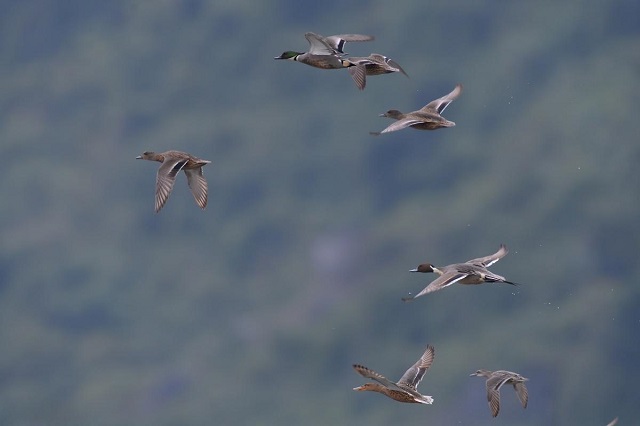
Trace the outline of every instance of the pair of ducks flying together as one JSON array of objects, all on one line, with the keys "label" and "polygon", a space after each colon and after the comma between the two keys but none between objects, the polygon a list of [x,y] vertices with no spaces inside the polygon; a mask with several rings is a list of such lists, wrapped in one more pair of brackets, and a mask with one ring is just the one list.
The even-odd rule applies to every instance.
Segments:
[{"label": "pair of ducks flying together", "polygon": [[366,75],[376,75],[399,72],[409,77],[399,64],[384,55],[373,53],[368,57],[353,57],[345,58],[346,54],[343,49],[347,42],[360,42],[373,40],[374,36],[358,34],[342,34],[325,37],[308,31],[305,36],[310,46],[308,52],[286,51],[273,59],[284,59],[303,63],[320,69],[338,69],[347,68],[356,86],[362,91],[366,87]]},{"label": "pair of ducks flying together", "polygon": [[[182,170],[186,174],[190,188],[197,204],[202,209],[206,208],[208,187],[201,168],[212,161],[201,159],[185,152],[171,150],[162,153],[146,152],[135,158],[161,162],[157,175],[156,183],[155,212],[159,212],[166,202],[174,186],[176,175]],[[380,115],[398,120],[380,132],[370,132],[374,135],[396,131],[409,127],[425,130],[432,130],[443,127],[453,127],[455,123],[446,119],[439,114],[461,93],[461,85],[457,85],[452,92],[431,102],[419,110],[404,114],[397,110],[390,110]]]},{"label": "pair of ducks flying together", "polygon": [[[173,188],[176,176],[181,170],[186,174],[190,188],[197,204],[203,210],[207,204],[207,183],[202,172],[202,167],[212,161],[201,159],[185,152],[171,150],[162,153],[146,152],[135,158],[161,162],[157,175],[156,183],[155,212],[159,212],[166,202]],[[409,127],[424,130],[432,130],[443,127],[453,127],[455,123],[446,119],[439,114],[461,93],[461,86],[457,85],[453,91],[441,98],[434,100],[419,110],[404,114],[397,110],[390,110],[380,115],[398,120],[380,132],[369,132],[373,135],[378,135],[403,129]]]},{"label": "pair of ducks flying together", "polygon": [[[434,360],[435,351],[433,346],[428,345],[420,359],[405,372],[398,382],[393,382],[382,375],[368,368],[358,364],[353,365],[354,370],[364,377],[373,380],[378,383],[371,382],[355,388],[356,391],[371,391],[380,393],[399,402],[429,404],[433,404],[433,397],[420,394],[417,390],[418,385]],[[470,375],[486,377],[486,387],[488,403],[493,417],[498,415],[500,407],[500,390],[503,385],[510,384],[514,387],[515,392],[523,407],[526,408],[528,403],[528,392],[524,382],[529,380],[517,373],[503,370],[493,371],[480,369]]]},{"label": "pair of ducks flying together", "polygon": [[[210,162],[180,151],[167,151],[162,153],[146,152],[135,158],[161,162],[162,163],[157,172],[155,199],[155,210],[157,214],[166,202],[173,188],[177,174],[182,171],[186,174],[188,185],[197,204],[202,210],[207,206],[208,187],[201,168]],[[434,273],[440,275],[416,295],[402,298],[403,301],[410,301],[429,293],[437,291],[456,283],[471,285],[481,284],[487,282],[499,282],[514,285],[518,285],[487,269],[509,253],[505,245],[501,244],[498,251],[493,254],[459,263],[438,267],[430,263],[423,263],[409,272]]]},{"label": "pair of ducks flying together", "polygon": [[[325,37],[308,31],[305,36],[310,45],[308,52],[286,51],[273,59],[285,59],[303,63],[320,69],[338,69],[347,68],[357,87],[362,90],[366,87],[366,75],[378,75],[399,72],[409,77],[400,65],[386,56],[374,53],[367,57],[345,57],[346,53],[342,50],[347,42],[358,42],[374,40],[374,36],[358,34],[342,34]],[[429,103],[419,110],[407,113],[403,113],[395,109],[379,115],[398,120],[380,132],[371,132],[374,136],[411,127],[422,130],[434,130],[439,128],[455,126],[455,122],[447,120],[441,115],[448,105],[460,95],[462,87],[459,83],[453,91],[446,95]]]}]

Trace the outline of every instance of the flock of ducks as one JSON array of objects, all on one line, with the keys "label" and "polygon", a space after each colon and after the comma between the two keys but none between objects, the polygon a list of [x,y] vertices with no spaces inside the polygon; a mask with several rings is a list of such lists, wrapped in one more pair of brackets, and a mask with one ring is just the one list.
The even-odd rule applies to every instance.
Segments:
[{"label": "flock of ducks", "polygon": [[[502,243],[499,250],[493,254],[459,263],[438,267],[430,263],[423,263],[409,272],[435,273],[440,275],[416,295],[402,298],[403,301],[410,301],[429,293],[440,290],[455,283],[476,285],[488,282],[506,283],[512,285],[518,285],[486,269],[508,254],[508,248]],[[433,404],[432,396],[423,395],[417,392],[417,386],[432,363],[435,353],[433,346],[428,345],[421,358],[410,368],[406,372],[397,383],[392,382],[380,374],[368,368],[358,364],[353,365],[354,370],[364,377],[374,380],[379,383],[367,383],[353,389],[357,391],[371,391],[381,393],[399,402],[412,403]],[[528,406],[528,392],[524,382],[529,380],[518,373],[504,370],[492,371],[481,369],[470,375],[486,377],[486,389],[488,402],[493,418],[498,415],[500,407],[500,388],[506,384],[512,384],[524,409]]]},{"label": "flock of ducks", "polygon": [[[358,89],[363,90],[366,86],[366,76],[371,76],[399,72],[409,77],[400,65],[384,55],[373,53],[367,57],[348,57],[343,49],[347,42],[362,42],[374,40],[374,36],[357,34],[342,34],[325,37],[308,31],[305,36],[310,46],[308,52],[286,51],[274,58],[294,61],[323,69],[347,69]],[[162,163],[157,172],[155,196],[155,213],[159,212],[165,204],[172,190],[178,173],[184,170],[188,185],[198,206],[202,209],[206,208],[208,187],[201,168],[211,162],[184,152],[172,150],[161,153],[145,152],[136,158]],[[487,269],[508,254],[507,246],[501,244],[497,253],[441,267],[437,267],[430,263],[421,264],[409,272],[435,273],[439,276],[416,295],[402,298],[406,302],[442,289],[455,283],[472,285],[495,282],[518,285]],[[355,371],[364,377],[375,381],[353,388],[357,391],[371,391],[380,393],[394,400],[405,403],[433,404],[433,397],[419,393],[416,389],[434,360],[435,348],[429,344],[421,357],[403,375],[398,382],[393,382],[382,375],[360,364],[353,364]],[[454,122],[448,120],[441,115],[448,105],[459,96],[463,86],[459,84],[448,94],[430,102],[417,111],[403,113],[397,110],[390,110],[380,115],[397,120],[380,132],[369,132],[374,136],[411,127],[415,129],[432,130],[456,126]],[[488,404],[493,418],[498,415],[500,408],[500,389],[507,384],[512,385],[523,408],[528,406],[528,392],[525,383],[528,379],[517,373],[504,370],[492,371],[481,369],[469,375],[486,378],[486,389]],[[618,422],[616,418],[606,426],[613,426]]]}]

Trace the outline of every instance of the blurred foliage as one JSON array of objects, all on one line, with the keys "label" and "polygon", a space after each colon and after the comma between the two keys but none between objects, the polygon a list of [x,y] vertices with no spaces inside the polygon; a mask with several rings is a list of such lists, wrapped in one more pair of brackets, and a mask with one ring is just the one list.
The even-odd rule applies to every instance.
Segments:
[{"label": "blurred foliage", "polygon": [[[640,153],[640,123],[634,110],[640,91],[640,3],[629,0],[569,2],[404,2],[272,2],[176,0],[156,1],[0,0],[0,136],[6,174],[0,185],[3,232],[0,255],[0,419],[1,425],[348,424],[604,424],[617,415],[625,425],[640,417],[634,393],[640,353],[639,184],[635,169]],[[374,42],[348,44],[348,53],[382,52],[400,63],[412,78],[395,75],[370,77],[366,91],[358,93],[346,72],[320,70],[271,58],[286,50],[306,50],[305,32],[375,34]],[[180,149],[214,162],[204,169],[211,190],[207,211],[197,210],[182,175],[165,209],[153,215],[153,187],[157,165],[133,160],[141,151]],[[456,286],[403,305],[399,298],[422,288],[433,278],[406,272],[423,261],[447,264],[493,253],[503,241],[512,252],[492,269],[522,286]],[[419,355],[428,342],[436,347],[436,359],[419,390],[435,398],[434,406],[408,406],[350,390],[364,381],[350,369],[355,361],[396,379]],[[466,89],[444,114],[458,126],[433,132],[404,131],[375,138],[368,134],[389,124],[376,115],[391,108],[414,110],[451,90],[460,81]],[[507,391],[499,418],[490,419],[482,381],[467,376],[478,368],[516,370],[529,378],[530,405],[524,412]]]}]

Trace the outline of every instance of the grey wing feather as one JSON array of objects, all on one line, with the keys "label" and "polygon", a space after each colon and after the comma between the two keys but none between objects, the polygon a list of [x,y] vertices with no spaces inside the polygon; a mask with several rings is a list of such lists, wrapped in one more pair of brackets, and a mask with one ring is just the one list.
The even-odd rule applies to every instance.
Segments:
[{"label": "grey wing feather", "polygon": [[419,360],[411,367],[407,370],[398,382],[399,385],[404,385],[416,389],[426,372],[433,362],[435,352],[433,346],[429,345]]},{"label": "grey wing feather", "polygon": [[380,132],[381,133],[386,133],[400,130],[411,126],[417,124],[421,123],[421,121],[419,120],[409,118],[405,118],[396,121]]},{"label": "grey wing feather", "polygon": [[508,248],[503,244],[501,244],[499,250],[495,253],[491,255],[483,257],[473,259],[469,260],[465,263],[473,264],[487,268],[495,263],[508,254]]},{"label": "grey wing feather", "polygon": [[493,417],[495,417],[498,415],[500,407],[500,395],[499,390],[491,389],[487,386],[487,397],[490,409]]},{"label": "grey wing feather", "polygon": [[526,387],[524,383],[518,382],[513,385],[516,392],[516,394],[521,403],[523,408],[526,408],[528,403],[528,392]]},{"label": "grey wing feather", "polygon": [[308,53],[315,55],[333,55],[337,53],[335,49],[328,43],[325,38],[317,34],[310,32],[306,32],[305,37],[310,45]]},{"label": "grey wing feather", "polygon": [[442,114],[448,105],[460,95],[462,87],[459,83],[453,91],[448,94],[429,103],[423,107],[420,111],[433,111],[435,110],[438,114]]},{"label": "grey wing feather", "polygon": [[188,160],[184,159],[178,159],[180,160],[166,161],[158,168],[156,183],[155,206],[156,213],[161,210],[169,196],[172,191],[177,173],[184,167]]},{"label": "grey wing feather", "polygon": [[348,68],[349,73],[359,90],[364,90],[366,83],[366,69],[364,65],[360,64]]},{"label": "grey wing feather", "polygon": [[346,41],[350,42],[354,42],[371,41],[375,39],[375,37],[370,35],[356,34],[337,34],[339,35],[334,35],[326,38],[329,39],[333,39],[337,38]]},{"label": "grey wing feather", "polygon": [[429,293],[434,292],[451,285],[463,279],[470,274],[458,272],[450,272],[442,275],[435,280],[430,283],[427,287],[413,297],[414,299]]},{"label": "grey wing feather", "polygon": [[495,417],[498,415],[500,406],[500,389],[505,382],[509,380],[509,377],[500,374],[496,375],[495,374],[488,378],[486,382],[487,396],[490,408],[492,412],[492,416]]},{"label": "grey wing feather", "polygon": [[357,42],[370,41],[374,39],[374,37],[369,35],[353,34],[340,34],[338,35],[334,35],[324,38],[325,43],[333,49],[339,54],[344,54],[344,46],[346,42]]},{"label": "grey wing feather", "polygon": [[202,167],[195,169],[185,169],[184,171],[187,177],[188,185],[197,204],[201,209],[205,208],[207,204],[208,194],[208,187],[207,182],[203,175]]},{"label": "grey wing feather", "polygon": [[388,58],[387,63],[390,65],[395,68],[396,68],[404,75],[408,78],[409,78],[408,74],[405,71],[398,63]]}]

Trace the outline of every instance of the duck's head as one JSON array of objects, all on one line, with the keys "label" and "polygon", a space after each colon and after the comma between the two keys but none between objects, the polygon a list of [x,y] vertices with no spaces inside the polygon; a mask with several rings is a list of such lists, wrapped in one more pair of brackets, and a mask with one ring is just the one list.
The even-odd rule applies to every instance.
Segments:
[{"label": "duck's head", "polygon": [[421,264],[417,267],[409,271],[412,272],[431,273],[435,271],[435,266],[429,263],[423,263],[425,264]]},{"label": "duck's head", "polygon": [[491,374],[491,372],[487,370],[481,369],[480,369],[475,372],[470,374],[470,376],[478,376],[489,377]]},{"label": "duck's head", "polygon": [[295,60],[297,56],[298,56],[302,53],[298,52],[292,51],[286,51],[281,54],[281,55],[274,58],[275,59],[282,59]]},{"label": "duck's head", "polygon": [[403,118],[401,117],[405,115],[403,113],[397,110],[393,109],[379,115],[381,117],[386,117],[396,119],[398,119]]},{"label": "duck's head", "polygon": [[137,156],[136,159],[144,159],[148,160],[153,158],[152,157],[156,154],[154,152],[146,151],[147,152],[143,152],[142,155]]},{"label": "duck's head", "polygon": [[375,383],[365,383],[364,385],[353,388],[354,391],[377,391],[380,387],[381,386]]}]

